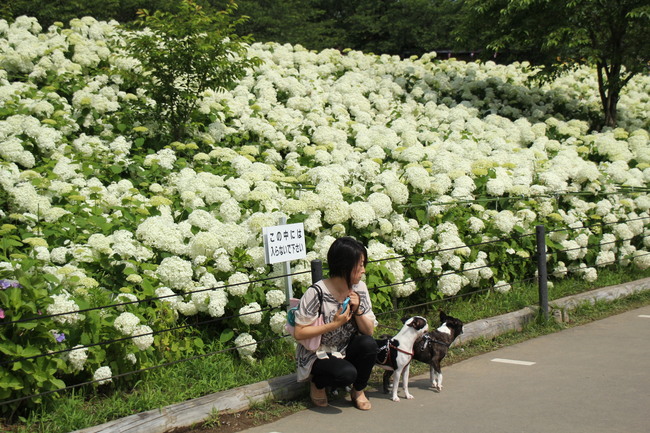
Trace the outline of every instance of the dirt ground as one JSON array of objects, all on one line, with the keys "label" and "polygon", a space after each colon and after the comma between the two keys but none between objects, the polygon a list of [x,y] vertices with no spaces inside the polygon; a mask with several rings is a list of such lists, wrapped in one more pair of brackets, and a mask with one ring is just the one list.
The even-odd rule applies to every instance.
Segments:
[{"label": "dirt ground", "polygon": [[169,433],[232,433],[239,432],[254,427],[269,423],[309,407],[310,403],[305,400],[303,401],[281,402],[268,403],[260,407],[252,408],[239,412],[227,414],[221,414],[199,425],[188,427],[179,428],[166,432]]}]

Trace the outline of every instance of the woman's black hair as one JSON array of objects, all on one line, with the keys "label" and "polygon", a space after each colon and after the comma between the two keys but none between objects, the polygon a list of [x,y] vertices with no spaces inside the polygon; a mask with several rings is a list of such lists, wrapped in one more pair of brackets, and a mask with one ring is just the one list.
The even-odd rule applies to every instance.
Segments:
[{"label": "woman's black hair", "polygon": [[361,259],[363,259],[364,266],[367,265],[368,259],[367,249],[362,243],[351,237],[342,237],[335,240],[328,251],[327,258],[330,277],[341,277],[345,279],[349,289],[352,285],[351,282],[352,274]]}]

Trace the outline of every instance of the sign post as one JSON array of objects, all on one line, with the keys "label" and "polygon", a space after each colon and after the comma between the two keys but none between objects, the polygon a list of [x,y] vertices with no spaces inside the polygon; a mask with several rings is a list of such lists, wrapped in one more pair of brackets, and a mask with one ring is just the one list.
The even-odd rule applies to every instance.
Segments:
[{"label": "sign post", "polygon": [[282,217],[279,226],[267,227],[263,227],[263,235],[265,259],[266,264],[283,263],[283,269],[285,276],[285,289],[287,304],[293,296],[292,285],[290,260],[302,259],[306,257],[306,250],[304,228],[303,223],[286,224],[286,217]]}]

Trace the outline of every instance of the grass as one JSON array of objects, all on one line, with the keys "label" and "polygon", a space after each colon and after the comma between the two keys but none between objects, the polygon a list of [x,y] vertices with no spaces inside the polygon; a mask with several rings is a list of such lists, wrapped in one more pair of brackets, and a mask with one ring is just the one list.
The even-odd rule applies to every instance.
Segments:
[{"label": "grass", "polygon": [[[17,424],[9,425],[0,424],[0,430],[16,433],[36,432],[61,433],[96,425],[136,413],[147,411],[216,392],[292,373],[295,369],[291,342],[287,339],[265,346],[264,355],[254,368],[249,368],[235,357],[222,353],[150,371],[130,391],[118,390],[104,394],[88,396],[81,392],[71,392],[63,395],[50,404],[40,406]],[[552,321],[535,321],[527,325],[523,331],[506,334],[490,340],[477,339],[461,347],[453,347],[445,360],[446,365],[508,345],[598,319],[650,303],[650,291],[611,302],[582,306],[571,312],[569,324]],[[538,303],[537,286],[530,285],[513,288],[506,294],[486,292],[439,303],[417,309],[402,311],[401,315],[425,315],[433,324],[438,323],[437,310],[442,309],[467,323],[517,310]],[[204,424],[203,432],[210,428],[223,433],[236,431],[264,423],[307,407],[306,401],[291,402],[267,402],[245,411],[245,418],[215,413]],[[571,278],[558,281],[549,291],[549,301],[580,292],[649,277],[650,271],[631,271],[627,269],[599,270],[598,282],[590,284]],[[397,314],[380,316],[381,326],[401,327]],[[421,374],[429,370],[425,364],[415,363],[412,367],[412,374]],[[371,383],[381,383],[380,374],[371,377]],[[389,332],[379,327],[377,334]]]}]

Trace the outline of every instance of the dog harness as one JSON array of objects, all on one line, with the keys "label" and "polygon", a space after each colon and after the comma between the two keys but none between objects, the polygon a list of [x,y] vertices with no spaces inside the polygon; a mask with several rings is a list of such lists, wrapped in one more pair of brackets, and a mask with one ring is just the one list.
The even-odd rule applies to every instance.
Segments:
[{"label": "dog harness", "polygon": [[424,344],[427,345],[429,341],[433,343],[435,343],[449,347],[451,343],[448,343],[434,339],[428,334],[426,334],[422,337],[425,341],[426,340]]},{"label": "dog harness", "polygon": [[[397,368],[396,361],[396,355],[391,356],[391,352],[400,352],[405,354],[409,356],[409,360],[407,366],[411,361],[414,355],[414,353],[403,350],[393,343],[394,339],[388,339],[384,345],[379,348],[377,355],[377,363],[381,365],[392,366],[393,370]],[[380,354],[385,351],[386,355],[382,362],[379,360]]]}]

